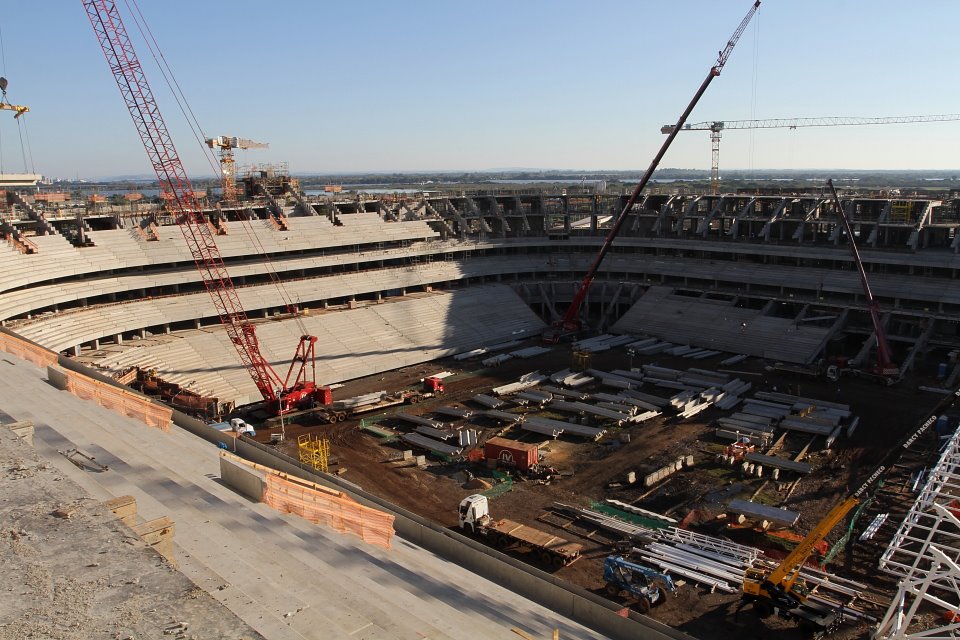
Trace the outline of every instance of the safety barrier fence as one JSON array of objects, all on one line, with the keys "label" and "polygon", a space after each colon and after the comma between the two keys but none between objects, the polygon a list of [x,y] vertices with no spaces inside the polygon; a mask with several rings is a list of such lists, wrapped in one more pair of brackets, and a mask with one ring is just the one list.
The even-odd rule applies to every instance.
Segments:
[{"label": "safety barrier fence", "polygon": [[48,378],[52,381],[59,379],[55,384],[82,399],[93,401],[107,409],[138,420],[152,427],[168,432],[172,421],[172,409],[156,404],[133,393],[75,372],[48,365]]},{"label": "safety barrier fence", "polygon": [[44,348],[21,339],[7,333],[0,333],[0,350],[15,356],[21,359],[26,360],[41,368],[54,364],[58,361],[58,355]]}]

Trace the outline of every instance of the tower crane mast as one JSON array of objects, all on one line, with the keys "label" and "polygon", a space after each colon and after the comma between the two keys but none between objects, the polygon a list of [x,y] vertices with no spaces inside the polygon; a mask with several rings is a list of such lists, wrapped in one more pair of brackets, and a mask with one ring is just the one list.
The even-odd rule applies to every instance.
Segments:
[{"label": "tower crane mast", "polygon": [[179,225],[205,287],[213,302],[220,320],[244,367],[248,372],[271,411],[281,413],[299,408],[302,403],[317,399],[329,404],[329,388],[320,388],[306,375],[313,372],[315,336],[302,335],[295,355],[285,378],[281,378],[262,355],[254,326],[249,320],[214,239],[158,107],[137,55],[113,0],[81,0],[85,10],[158,179],[161,190],[170,194],[169,204],[175,211]]},{"label": "tower crane mast", "polygon": [[[960,120],[960,114],[937,114],[929,115],[878,117],[832,117],[790,118],[751,120],[709,121],[683,125],[680,130],[687,131],[697,130],[710,132],[712,150],[711,165],[711,189],[717,194],[719,187],[719,147],[722,131],[730,129],[757,129],[780,128],[794,129],[807,127],[852,126],[916,123],[956,121]],[[673,134],[676,130],[676,125],[667,124],[661,127],[661,134]]]},{"label": "tower crane mast", "polygon": [[562,319],[554,323],[542,336],[543,341],[551,344],[559,342],[563,336],[581,330],[579,312],[597,272],[629,213],[679,131],[713,79],[719,76],[737,42],[761,4],[760,0],[756,0],[727,43],[724,49],[720,51],[717,60],[679,118],[668,138],[664,142],[612,225],[596,257],[588,270]]}]

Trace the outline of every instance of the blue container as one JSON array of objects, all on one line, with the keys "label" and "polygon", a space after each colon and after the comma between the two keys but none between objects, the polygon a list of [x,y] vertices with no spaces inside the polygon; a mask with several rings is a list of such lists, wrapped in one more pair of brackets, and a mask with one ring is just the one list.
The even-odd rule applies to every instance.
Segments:
[{"label": "blue container", "polygon": [[939,363],[937,373],[937,379],[940,380],[944,379],[947,375],[948,365],[947,363]]}]

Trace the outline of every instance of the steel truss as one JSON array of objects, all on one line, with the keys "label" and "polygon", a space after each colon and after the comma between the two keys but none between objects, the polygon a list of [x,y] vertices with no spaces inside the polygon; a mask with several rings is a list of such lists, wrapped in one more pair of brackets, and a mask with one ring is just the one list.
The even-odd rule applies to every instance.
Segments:
[{"label": "steel truss", "polygon": [[[960,492],[960,429],[949,438],[938,462],[931,470],[919,497],[903,521],[880,560],[880,569],[900,578],[897,594],[880,624],[874,637],[889,639],[911,639],[960,638],[960,618],[950,612],[960,612]],[[923,613],[923,622],[917,615]]]}]

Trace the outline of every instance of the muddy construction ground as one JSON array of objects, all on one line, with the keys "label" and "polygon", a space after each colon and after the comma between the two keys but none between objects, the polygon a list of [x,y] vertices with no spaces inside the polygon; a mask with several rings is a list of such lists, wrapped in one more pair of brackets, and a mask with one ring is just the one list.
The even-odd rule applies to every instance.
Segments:
[{"label": "muddy construction ground", "polygon": [[[514,428],[504,436],[539,443],[544,464],[561,472],[547,481],[514,479],[511,490],[491,500],[491,514],[540,528],[584,545],[584,555],[571,565],[555,571],[555,575],[601,595],[603,591],[602,566],[615,541],[602,532],[557,516],[554,503],[588,507],[609,497],[672,517],[693,530],[761,548],[773,558],[784,557],[786,550],[752,523],[735,528],[723,516],[726,502],[736,497],[785,508],[802,514],[792,530],[804,536],[855,482],[869,474],[882,455],[942,399],[940,395],[918,391],[918,385],[935,385],[936,362],[921,362],[910,376],[891,388],[865,379],[843,377],[838,381],[767,370],[772,363],[752,358],[732,366],[734,376],[754,384],[751,391],[776,390],[815,399],[848,404],[861,422],[850,440],[842,436],[829,451],[824,449],[824,437],[792,432],[779,443],[778,457],[793,457],[808,446],[804,459],[815,469],[796,483],[743,477],[737,467],[724,466],[715,460],[726,443],[716,438],[714,420],[733,413],[712,408],[684,422],[667,415],[639,424],[610,430],[597,442],[563,436],[554,441]],[[427,467],[399,466],[395,460],[406,446],[399,442],[387,442],[360,428],[361,420],[354,418],[334,425],[302,423],[285,425],[284,452],[297,457],[296,436],[310,431],[331,440],[332,472],[398,505],[448,527],[456,527],[458,502],[478,489],[464,487],[471,474],[493,485],[495,481],[485,462],[443,461],[427,456]],[[562,345],[543,355],[527,360],[512,359],[494,368],[483,368],[479,361],[437,361],[349,382],[334,390],[335,400],[377,391],[419,388],[421,378],[443,371],[452,372],[442,397],[362,416],[364,422],[403,431],[409,430],[390,416],[398,410],[423,416],[439,405],[481,409],[469,399],[536,370],[547,375],[572,367],[571,346]],[[877,560],[915,497],[905,487],[913,470],[936,458],[935,440],[930,441],[891,475],[884,491],[858,521],[857,534],[878,512],[891,512],[886,524],[871,541],[859,542],[836,555],[826,570],[868,585],[868,599],[878,604],[860,603],[873,617],[881,618],[895,589],[895,580],[877,570]],[[738,595],[711,592],[687,581],[661,606],[654,608],[648,615],[699,638],[769,638],[771,629],[784,639],[804,637],[791,622],[757,619],[748,605],[737,615]],[[631,358],[622,347],[592,355],[591,367],[607,371],[650,364],[677,369],[725,369],[717,364],[726,354],[703,361],[660,355]],[[639,479],[681,456],[694,457],[694,466],[674,474],[652,488],[626,483],[629,471]],[[503,428],[483,418],[450,422],[452,426],[464,425],[480,430],[480,444]],[[843,626],[836,638],[868,637],[870,623]],[[643,392],[667,398],[677,392],[644,384]],[[831,546],[848,527],[848,519],[832,531],[827,541]],[[269,443],[271,433],[260,430],[256,439]]]}]

